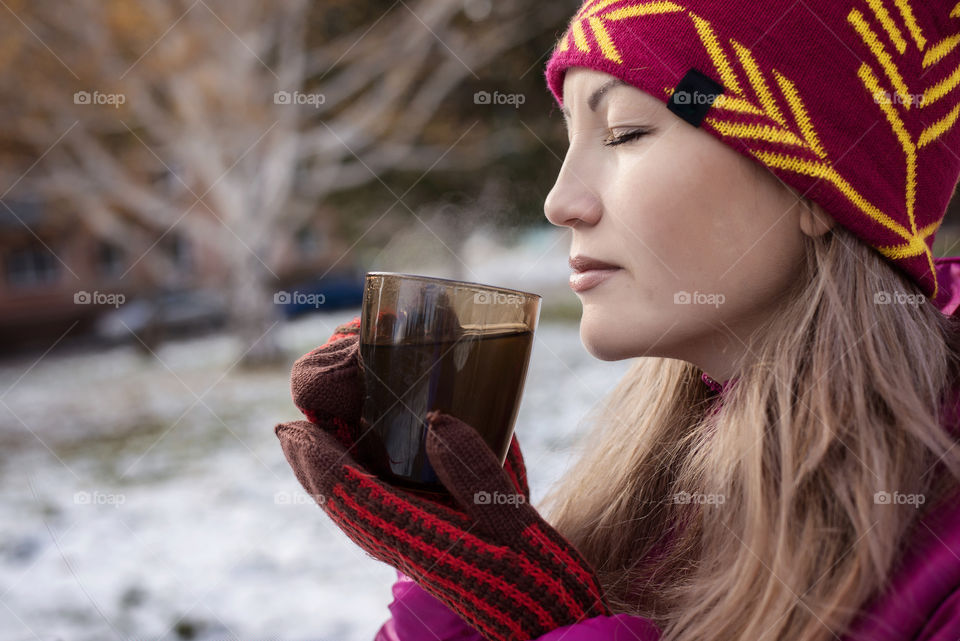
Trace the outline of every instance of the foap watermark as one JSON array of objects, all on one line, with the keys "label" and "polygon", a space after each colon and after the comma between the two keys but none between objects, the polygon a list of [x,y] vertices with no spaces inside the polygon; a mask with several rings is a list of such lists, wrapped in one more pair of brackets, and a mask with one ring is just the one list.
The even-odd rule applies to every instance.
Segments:
[{"label": "foap watermark", "polygon": [[910,93],[904,94],[897,92],[891,93],[887,91],[877,91],[872,95],[876,104],[905,104],[911,106],[915,105],[922,106],[925,100],[925,94],[914,94]]},{"label": "foap watermark", "polygon": [[503,292],[491,292],[476,292],[474,295],[474,304],[480,305],[501,304],[521,305],[525,299],[521,296],[516,294],[510,294]]},{"label": "foap watermark", "polygon": [[713,305],[718,307],[725,302],[725,296],[721,293],[706,293],[697,291],[691,292],[683,291],[674,292],[674,304],[681,304]]},{"label": "foap watermark", "polygon": [[316,108],[325,103],[325,95],[321,93],[307,93],[296,91],[291,92],[282,90],[274,92],[274,104],[283,105],[310,105]]},{"label": "foap watermark", "polygon": [[325,295],[321,293],[306,293],[295,291],[291,292],[283,291],[279,291],[274,293],[273,299],[275,304],[287,305],[291,304],[312,306],[318,308],[325,303]]},{"label": "foap watermark", "polygon": [[673,98],[676,104],[683,105],[694,105],[703,104],[712,105],[721,94],[698,91],[693,91],[679,90],[673,93]]},{"label": "foap watermark", "polygon": [[926,302],[926,297],[922,294],[910,294],[898,291],[892,292],[881,291],[874,293],[874,304],[904,304],[918,307]]},{"label": "foap watermark", "polygon": [[683,491],[673,494],[673,502],[679,504],[695,504],[720,505],[725,502],[725,495],[721,494],[715,494],[691,493]]},{"label": "foap watermark", "polygon": [[121,493],[107,493],[96,491],[91,492],[83,491],[74,493],[74,503],[81,505],[111,505],[118,507],[125,502],[125,495]]},{"label": "foap watermark", "polygon": [[74,304],[113,305],[116,309],[125,302],[125,295],[121,293],[116,293],[79,291],[74,293]]},{"label": "foap watermark", "polygon": [[524,504],[526,501],[525,495],[518,493],[502,493],[498,491],[490,492],[481,490],[474,493],[474,503],[478,505],[514,505],[518,506]]},{"label": "foap watermark", "polygon": [[325,495],[320,493],[310,494],[298,491],[291,492],[287,491],[277,491],[274,496],[274,503],[278,505],[297,505],[308,504],[312,502],[317,504],[321,504],[325,503],[326,499]]},{"label": "foap watermark", "polygon": [[90,92],[86,91],[76,91],[73,96],[73,103],[79,105],[109,105],[117,108],[126,102],[126,96],[122,93],[104,93],[97,91]]},{"label": "foap watermark", "polygon": [[882,505],[913,505],[916,509],[925,502],[925,494],[907,494],[896,491],[891,493],[886,491],[879,491],[874,494],[874,503]]},{"label": "foap watermark", "polygon": [[521,93],[510,94],[502,93],[498,91],[491,92],[485,91],[477,91],[474,95],[474,103],[480,105],[511,105],[518,109],[520,105],[525,104],[525,95]]}]

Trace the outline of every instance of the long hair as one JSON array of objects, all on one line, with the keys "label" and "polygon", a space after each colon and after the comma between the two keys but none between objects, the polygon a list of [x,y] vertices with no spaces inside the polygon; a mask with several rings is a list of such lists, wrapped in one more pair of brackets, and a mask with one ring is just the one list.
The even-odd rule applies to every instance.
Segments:
[{"label": "long hair", "polygon": [[952,404],[960,363],[958,319],[944,315],[904,276],[844,228],[838,226],[817,238],[806,237],[805,270],[763,329],[750,338],[734,384],[717,397],[700,381],[701,370],[687,362],[668,358],[639,357],[609,395],[591,413],[592,426],[581,441],[582,455],[539,506],[548,520],[581,551],[596,570],[614,611],[645,616],[659,625],[666,641],[739,640],[811,641],[836,638],[885,583],[911,524],[960,480],[960,449],[942,407]]}]

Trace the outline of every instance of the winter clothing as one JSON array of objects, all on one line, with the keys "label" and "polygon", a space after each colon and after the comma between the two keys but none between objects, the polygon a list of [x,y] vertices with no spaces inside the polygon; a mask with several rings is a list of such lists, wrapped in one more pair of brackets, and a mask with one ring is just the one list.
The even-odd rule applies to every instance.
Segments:
[{"label": "winter clothing", "polygon": [[341,444],[356,455],[351,426],[359,420],[364,392],[361,371],[357,362],[360,316],[336,327],[333,333],[324,344],[301,357],[294,364],[291,375],[291,392],[295,406],[303,412],[310,422],[320,425],[334,425],[333,432]]},{"label": "winter clothing", "polygon": [[810,0],[797,4],[743,0],[586,0],[570,22],[546,66],[546,81],[558,103],[563,104],[563,77],[569,66],[581,66],[611,74],[665,102],[671,111],[767,168],[800,194],[820,204],[839,224],[847,228],[913,279],[927,296],[942,302],[931,247],[960,174],[960,131],[956,125],[960,111],[960,7],[955,0]]},{"label": "winter clothing", "polygon": [[941,296],[937,305],[944,314],[955,315],[960,307],[960,257],[943,257],[934,260],[938,275],[938,280],[941,284]]},{"label": "winter clothing", "polygon": [[[932,511],[929,517],[917,523],[891,579],[879,598],[868,605],[842,641],[956,641],[960,636],[960,492],[942,502],[942,508]],[[373,641],[407,641],[425,639],[444,641],[483,641],[484,637],[399,571],[393,589],[394,600],[389,606],[392,617],[380,628]],[[607,641],[614,639],[656,641],[660,633],[647,619],[623,614],[612,616],[599,616],[543,635],[535,641]]]},{"label": "winter clothing", "polygon": [[[461,619],[441,602],[425,591],[409,577],[398,571],[398,578],[392,588],[393,600],[388,607],[392,616],[379,629],[372,641],[485,641],[485,637]],[[659,637],[659,632],[649,621],[640,617],[619,614],[611,617],[598,616],[574,625],[560,627],[537,638],[537,641],[632,641],[656,641]]]},{"label": "winter clothing", "polygon": [[488,638],[506,641],[534,638],[567,625],[609,613],[597,579],[585,559],[530,507],[525,467],[515,436],[503,465],[475,429],[450,415],[428,412],[427,454],[449,495],[437,495],[399,488],[377,478],[354,460],[359,431],[363,384],[358,358],[358,319],[340,326],[328,342],[296,361],[290,382],[295,403],[312,420],[277,424],[275,431],[296,477],[340,528],[368,554],[416,577],[421,586]]},{"label": "winter clothing", "polygon": [[842,641],[956,641],[960,636],[960,492],[941,502],[942,509],[933,510],[928,518],[914,528],[914,534],[906,548],[895,573],[884,593],[865,609],[865,613]]},{"label": "winter clothing", "polygon": [[609,613],[598,581],[588,563],[529,505],[529,496],[519,492],[498,459],[476,430],[453,416],[428,412],[427,454],[442,483],[459,503],[454,507],[442,505],[425,496],[384,482],[359,465],[334,436],[313,423],[299,421],[278,425],[276,431],[292,469],[310,495],[324,497],[317,502],[347,535],[371,556],[417,578],[418,583],[487,638],[496,641],[520,641],[538,637],[557,628]]},{"label": "winter clothing", "polygon": [[711,392],[718,394],[724,390],[724,383],[719,382],[709,376],[705,373],[701,373],[701,379]]}]

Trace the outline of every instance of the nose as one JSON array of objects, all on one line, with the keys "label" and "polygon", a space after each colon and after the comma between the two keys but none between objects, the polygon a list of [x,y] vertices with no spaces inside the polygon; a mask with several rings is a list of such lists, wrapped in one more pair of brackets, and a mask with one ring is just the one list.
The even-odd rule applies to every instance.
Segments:
[{"label": "nose", "polygon": [[591,187],[589,171],[581,171],[576,168],[573,155],[568,151],[555,183],[544,202],[544,212],[548,221],[556,226],[575,227],[583,224],[594,225],[601,219],[601,201],[595,189]]}]

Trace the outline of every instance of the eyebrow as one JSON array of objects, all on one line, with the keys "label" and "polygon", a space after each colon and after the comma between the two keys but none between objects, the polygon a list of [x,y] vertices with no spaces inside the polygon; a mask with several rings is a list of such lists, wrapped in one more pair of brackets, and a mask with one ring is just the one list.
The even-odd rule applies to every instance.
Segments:
[{"label": "eyebrow", "polygon": [[[596,89],[590,96],[587,101],[588,106],[592,112],[595,112],[601,100],[611,88],[628,84],[618,77],[609,80]],[[569,121],[571,115],[569,110],[565,104],[561,110],[565,119]]]}]

